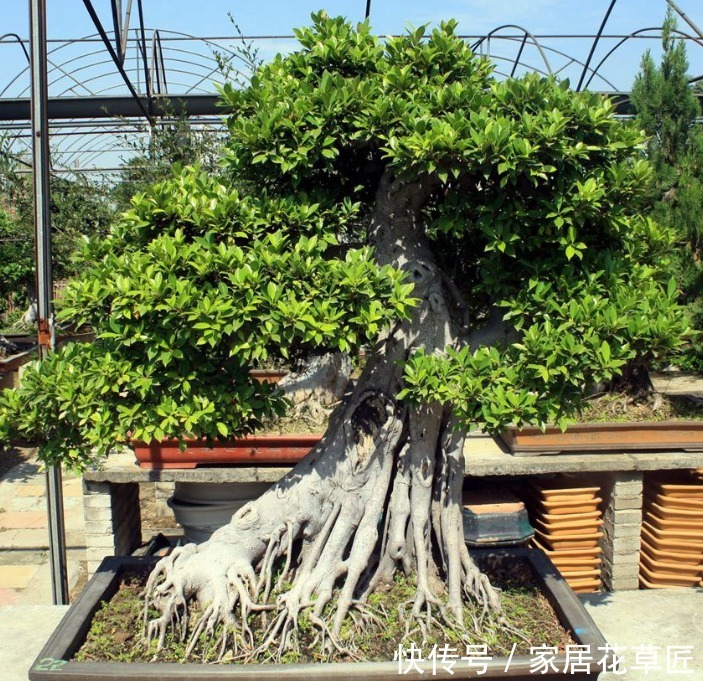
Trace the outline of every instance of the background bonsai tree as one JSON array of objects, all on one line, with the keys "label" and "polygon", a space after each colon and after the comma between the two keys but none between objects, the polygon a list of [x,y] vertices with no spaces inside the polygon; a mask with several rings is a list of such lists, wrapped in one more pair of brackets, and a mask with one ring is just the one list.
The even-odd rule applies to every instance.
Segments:
[{"label": "background bonsai tree", "polygon": [[[163,644],[168,629],[197,598],[203,608],[187,648],[218,630],[223,654],[232,640],[242,655],[259,647],[277,657],[297,645],[300,618],[318,628],[326,645],[337,647],[349,609],[362,610],[369,595],[389,583],[398,568],[414,575],[415,596],[406,615],[408,626],[424,627],[431,617],[460,628],[463,599],[474,598],[488,611],[498,608],[499,598],[465,550],[461,514],[464,431],[477,425],[494,432],[509,423],[563,423],[592,382],[608,379],[636,355],[660,356],[676,348],[685,329],[674,286],[662,272],[672,236],[637,210],[652,172],[637,150],[642,141],[638,131],[615,120],[609,101],[536,76],[497,82],[489,65],[454,34],[454,22],[379,42],[368,28],[318,14],[312,26],[298,31],[299,50],[260,68],[246,88],[223,87],[222,99],[230,111],[223,180],[186,168],[138,197],[107,240],[87,243],[84,273],[69,290],[64,314],[95,326],[95,344],[65,347],[25,377],[23,389],[3,396],[4,430],[40,439],[44,461],[83,465],[128,435],[147,440],[190,433],[209,438],[245,432],[284,407],[277,393],[250,380],[247,368],[274,353],[293,358],[328,349],[351,351],[362,343],[375,343],[364,372],[334,413],[320,445],[262,497],[244,507],[205,544],[181,547],[159,563],[148,584],[149,637]],[[253,645],[247,616],[269,609],[265,634]]]}]

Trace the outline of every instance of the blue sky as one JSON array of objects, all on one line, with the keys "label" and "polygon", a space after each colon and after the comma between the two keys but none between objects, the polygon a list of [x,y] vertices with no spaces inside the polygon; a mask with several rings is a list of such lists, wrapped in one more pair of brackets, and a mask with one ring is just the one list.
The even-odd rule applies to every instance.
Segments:
[{"label": "blue sky", "polygon": [[[213,80],[218,76],[211,46],[199,42],[167,40],[181,33],[193,36],[228,36],[217,48],[226,50],[234,44],[234,31],[227,14],[231,13],[245,35],[267,36],[290,35],[294,27],[309,24],[311,13],[319,9],[356,21],[364,18],[366,0],[256,0],[143,0],[147,38],[150,45],[153,28],[162,31],[169,93],[214,92]],[[460,34],[482,35],[504,24],[516,24],[538,36],[572,34],[595,35],[612,0],[404,0],[371,0],[371,21],[374,32],[381,35],[401,32],[406,28],[453,18],[458,20]],[[49,47],[49,96],[111,95],[126,94],[126,88],[100,41],[77,46],[59,42],[97,33],[82,0],[46,0]],[[115,166],[130,153],[123,136],[113,136],[107,152],[106,140],[85,130],[80,134],[55,128],[52,133],[54,161],[65,168]],[[576,84],[579,80],[593,39],[540,38],[543,54],[527,42],[521,57],[530,68],[554,72]],[[601,72],[605,79],[594,78],[589,88],[596,90],[630,90],[643,53],[649,47],[658,56],[659,40],[631,40],[606,60]],[[661,26],[668,5],[665,0],[617,0],[604,32],[608,35],[627,35],[640,29]],[[29,74],[26,58],[17,43],[0,41],[0,98],[28,96]],[[494,38],[481,46],[495,59],[499,73],[509,74],[523,35],[515,28],[502,31],[513,36],[512,40]],[[4,0],[0,20],[0,34],[16,33],[25,39],[28,34],[28,0]],[[256,41],[263,59],[295,48],[294,39]],[[137,60],[137,49],[132,43],[125,65],[138,90],[143,91],[143,70]],[[703,75],[703,41],[688,46],[691,76]],[[703,27],[703,4],[698,0],[676,0],[678,4],[698,26]],[[92,0],[105,27],[111,31],[110,3],[106,0]],[[590,66],[596,66],[618,41],[604,37],[596,51]],[[29,141],[28,131],[19,130],[12,139],[18,154]],[[690,34],[692,30],[679,19],[679,28]],[[131,27],[137,27],[135,0]]]},{"label": "blue sky", "polygon": [[[408,27],[452,17],[458,19],[461,33],[482,34],[502,24],[517,24],[536,34],[594,34],[609,6],[610,0],[479,0],[408,0],[404,1],[372,0],[371,17],[374,31],[380,34],[397,33]],[[353,20],[363,19],[366,0],[306,1],[259,0],[255,2],[235,0],[143,0],[146,25],[150,27],[196,35],[228,35],[232,32],[227,16],[230,11],[246,35],[290,34],[293,27],[308,23],[310,13],[322,7],[330,14],[341,14]],[[628,34],[640,28],[659,26],[666,11],[666,0],[618,0],[606,26],[606,33]],[[81,0],[47,0],[49,39],[74,38],[95,33],[93,26]],[[646,47],[658,48],[656,41],[630,41],[628,49],[621,49],[609,60],[605,72],[618,89],[626,89],[636,71],[640,56]],[[17,33],[23,37],[28,34],[27,0],[6,0],[0,20],[0,34]],[[0,45],[0,57],[5,75],[0,75],[0,90],[4,77],[23,66],[22,55],[16,46]],[[550,45],[582,60],[586,58],[590,45],[588,40],[557,43],[553,39]],[[678,0],[678,4],[698,25],[703,27],[703,9],[698,0]],[[691,72],[695,75],[703,75],[703,45],[690,45]],[[290,47],[290,42],[263,41],[261,45],[264,56]],[[109,1],[94,0],[94,4],[106,27],[110,26]],[[595,64],[614,43],[604,40],[595,56]],[[559,58],[554,54],[553,70],[560,69]],[[689,28],[679,21],[679,28],[690,32]],[[568,73],[573,80],[576,72],[573,68]],[[498,42],[494,41],[494,50],[498,51]],[[602,84],[595,89],[608,89]],[[541,61],[538,54],[531,59]]]},{"label": "blue sky", "polygon": [[[533,32],[595,32],[609,4],[610,0],[475,0],[392,1],[388,0],[371,0],[371,15],[374,28],[379,33],[398,32],[409,24],[416,25],[452,17],[459,20],[463,32],[481,33],[503,23],[519,23]],[[289,33],[293,27],[307,23],[312,12],[323,7],[330,14],[343,15],[352,20],[363,19],[366,0],[342,1],[260,0],[256,2],[236,0],[143,0],[146,23],[150,26],[202,35],[212,35],[227,27],[227,13],[231,12],[246,33]],[[609,20],[608,29],[618,32],[628,32],[644,26],[659,25],[666,9],[665,0],[618,0]],[[60,38],[75,37],[93,32],[89,18],[81,0],[47,0],[50,37]],[[0,20],[0,33],[16,32],[24,36],[27,32],[27,0],[6,0]],[[678,4],[695,20],[703,24],[703,12],[697,0],[678,0]],[[94,0],[94,5],[107,24],[109,18],[109,1]]]}]

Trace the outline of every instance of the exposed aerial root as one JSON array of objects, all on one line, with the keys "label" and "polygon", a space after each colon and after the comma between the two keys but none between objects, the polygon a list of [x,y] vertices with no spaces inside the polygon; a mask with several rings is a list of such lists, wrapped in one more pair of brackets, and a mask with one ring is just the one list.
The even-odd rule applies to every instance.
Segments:
[{"label": "exposed aerial root", "polygon": [[218,660],[281,661],[288,652],[313,645],[324,656],[336,655],[352,660],[359,657],[349,633],[367,628],[371,623],[381,627],[386,610],[369,605],[370,594],[387,586],[399,568],[412,576],[416,594],[401,606],[399,614],[407,637],[419,632],[424,642],[432,629],[464,631],[464,603],[468,597],[480,605],[473,623],[477,627],[488,614],[500,612],[500,597],[473,562],[464,543],[460,501],[463,472],[463,440],[436,404],[398,413],[394,403],[377,390],[359,394],[338,432],[343,436],[325,444],[339,447],[339,457],[331,463],[315,453],[261,498],[245,506],[206,543],[179,548],[158,563],[145,587],[144,639],[159,652],[171,637],[185,644],[186,656],[202,654]]}]

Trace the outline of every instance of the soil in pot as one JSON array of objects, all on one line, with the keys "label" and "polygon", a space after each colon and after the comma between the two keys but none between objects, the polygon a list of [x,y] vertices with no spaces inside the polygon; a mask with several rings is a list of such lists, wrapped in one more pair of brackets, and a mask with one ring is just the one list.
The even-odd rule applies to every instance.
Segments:
[{"label": "soil in pot", "polygon": [[638,398],[622,393],[606,393],[589,398],[581,412],[571,418],[565,432],[560,427],[550,426],[543,429],[533,426],[506,428],[501,436],[511,453],[517,456],[553,454],[575,451],[609,451],[618,452],[634,450],[678,449],[688,451],[703,451],[703,408],[698,398],[684,395],[661,395],[653,393]]},{"label": "soil in pot", "polygon": [[604,393],[589,399],[577,420],[582,423],[615,423],[638,422],[657,422],[675,420],[703,420],[703,407],[699,398],[686,395],[667,395],[655,393],[648,393],[645,397],[636,398],[630,395],[622,393]]},{"label": "soil in pot", "polygon": [[[503,589],[503,605],[507,626],[483,619],[479,626],[480,636],[470,628],[463,636],[457,631],[440,630],[436,625],[430,630],[428,639],[421,647],[430,649],[433,644],[454,646],[459,649],[466,644],[487,645],[489,655],[508,655],[516,643],[515,654],[529,654],[531,646],[553,646],[563,650],[574,641],[564,629],[551,606],[537,584],[529,564],[521,561],[485,569],[492,582]],[[143,601],[141,595],[147,574],[135,574],[124,579],[118,591],[95,615],[85,641],[74,658],[79,661],[166,662],[184,662],[185,644],[170,638],[162,651],[155,655],[154,646],[146,648],[141,640]],[[392,660],[405,633],[405,626],[398,615],[400,606],[414,595],[414,587],[400,576],[390,591],[372,595],[369,602],[374,616],[365,621],[349,619],[347,631],[361,658],[370,661]],[[313,644],[314,629],[301,620],[301,652],[287,652],[284,662],[322,662],[318,644]],[[218,657],[217,645],[208,647],[204,638],[191,656],[190,661],[212,661]],[[249,623],[255,636],[261,636],[263,615],[259,615]],[[466,604],[465,622],[470,623],[479,612]],[[330,661],[353,661],[350,656],[337,651]],[[236,663],[245,659],[240,651],[239,658],[231,652],[223,661]],[[422,644],[419,630],[416,637],[409,637],[418,645]],[[246,661],[267,662],[265,656]],[[190,625],[198,619],[192,616]]]}]

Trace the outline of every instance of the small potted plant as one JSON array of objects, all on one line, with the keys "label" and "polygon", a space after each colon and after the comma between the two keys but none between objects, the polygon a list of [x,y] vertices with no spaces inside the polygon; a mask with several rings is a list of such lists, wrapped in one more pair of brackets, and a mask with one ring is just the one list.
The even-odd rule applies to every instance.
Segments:
[{"label": "small potted plant", "polygon": [[[660,394],[655,392],[648,378],[647,362],[639,358],[636,384],[619,376],[606,392],[598,392],[587,399],[578,414],[560,427],[549,425],[545,427],[508,427],[501,432],[501,437],[513,455],[523,456],[569,452],[589,452],[668,451],[703,451],[703,412],[697,399],[685,394]],[[665,356],[680,348],[680,343],[666,350]],[[632,375],[626,364],[623,376]]]}]

